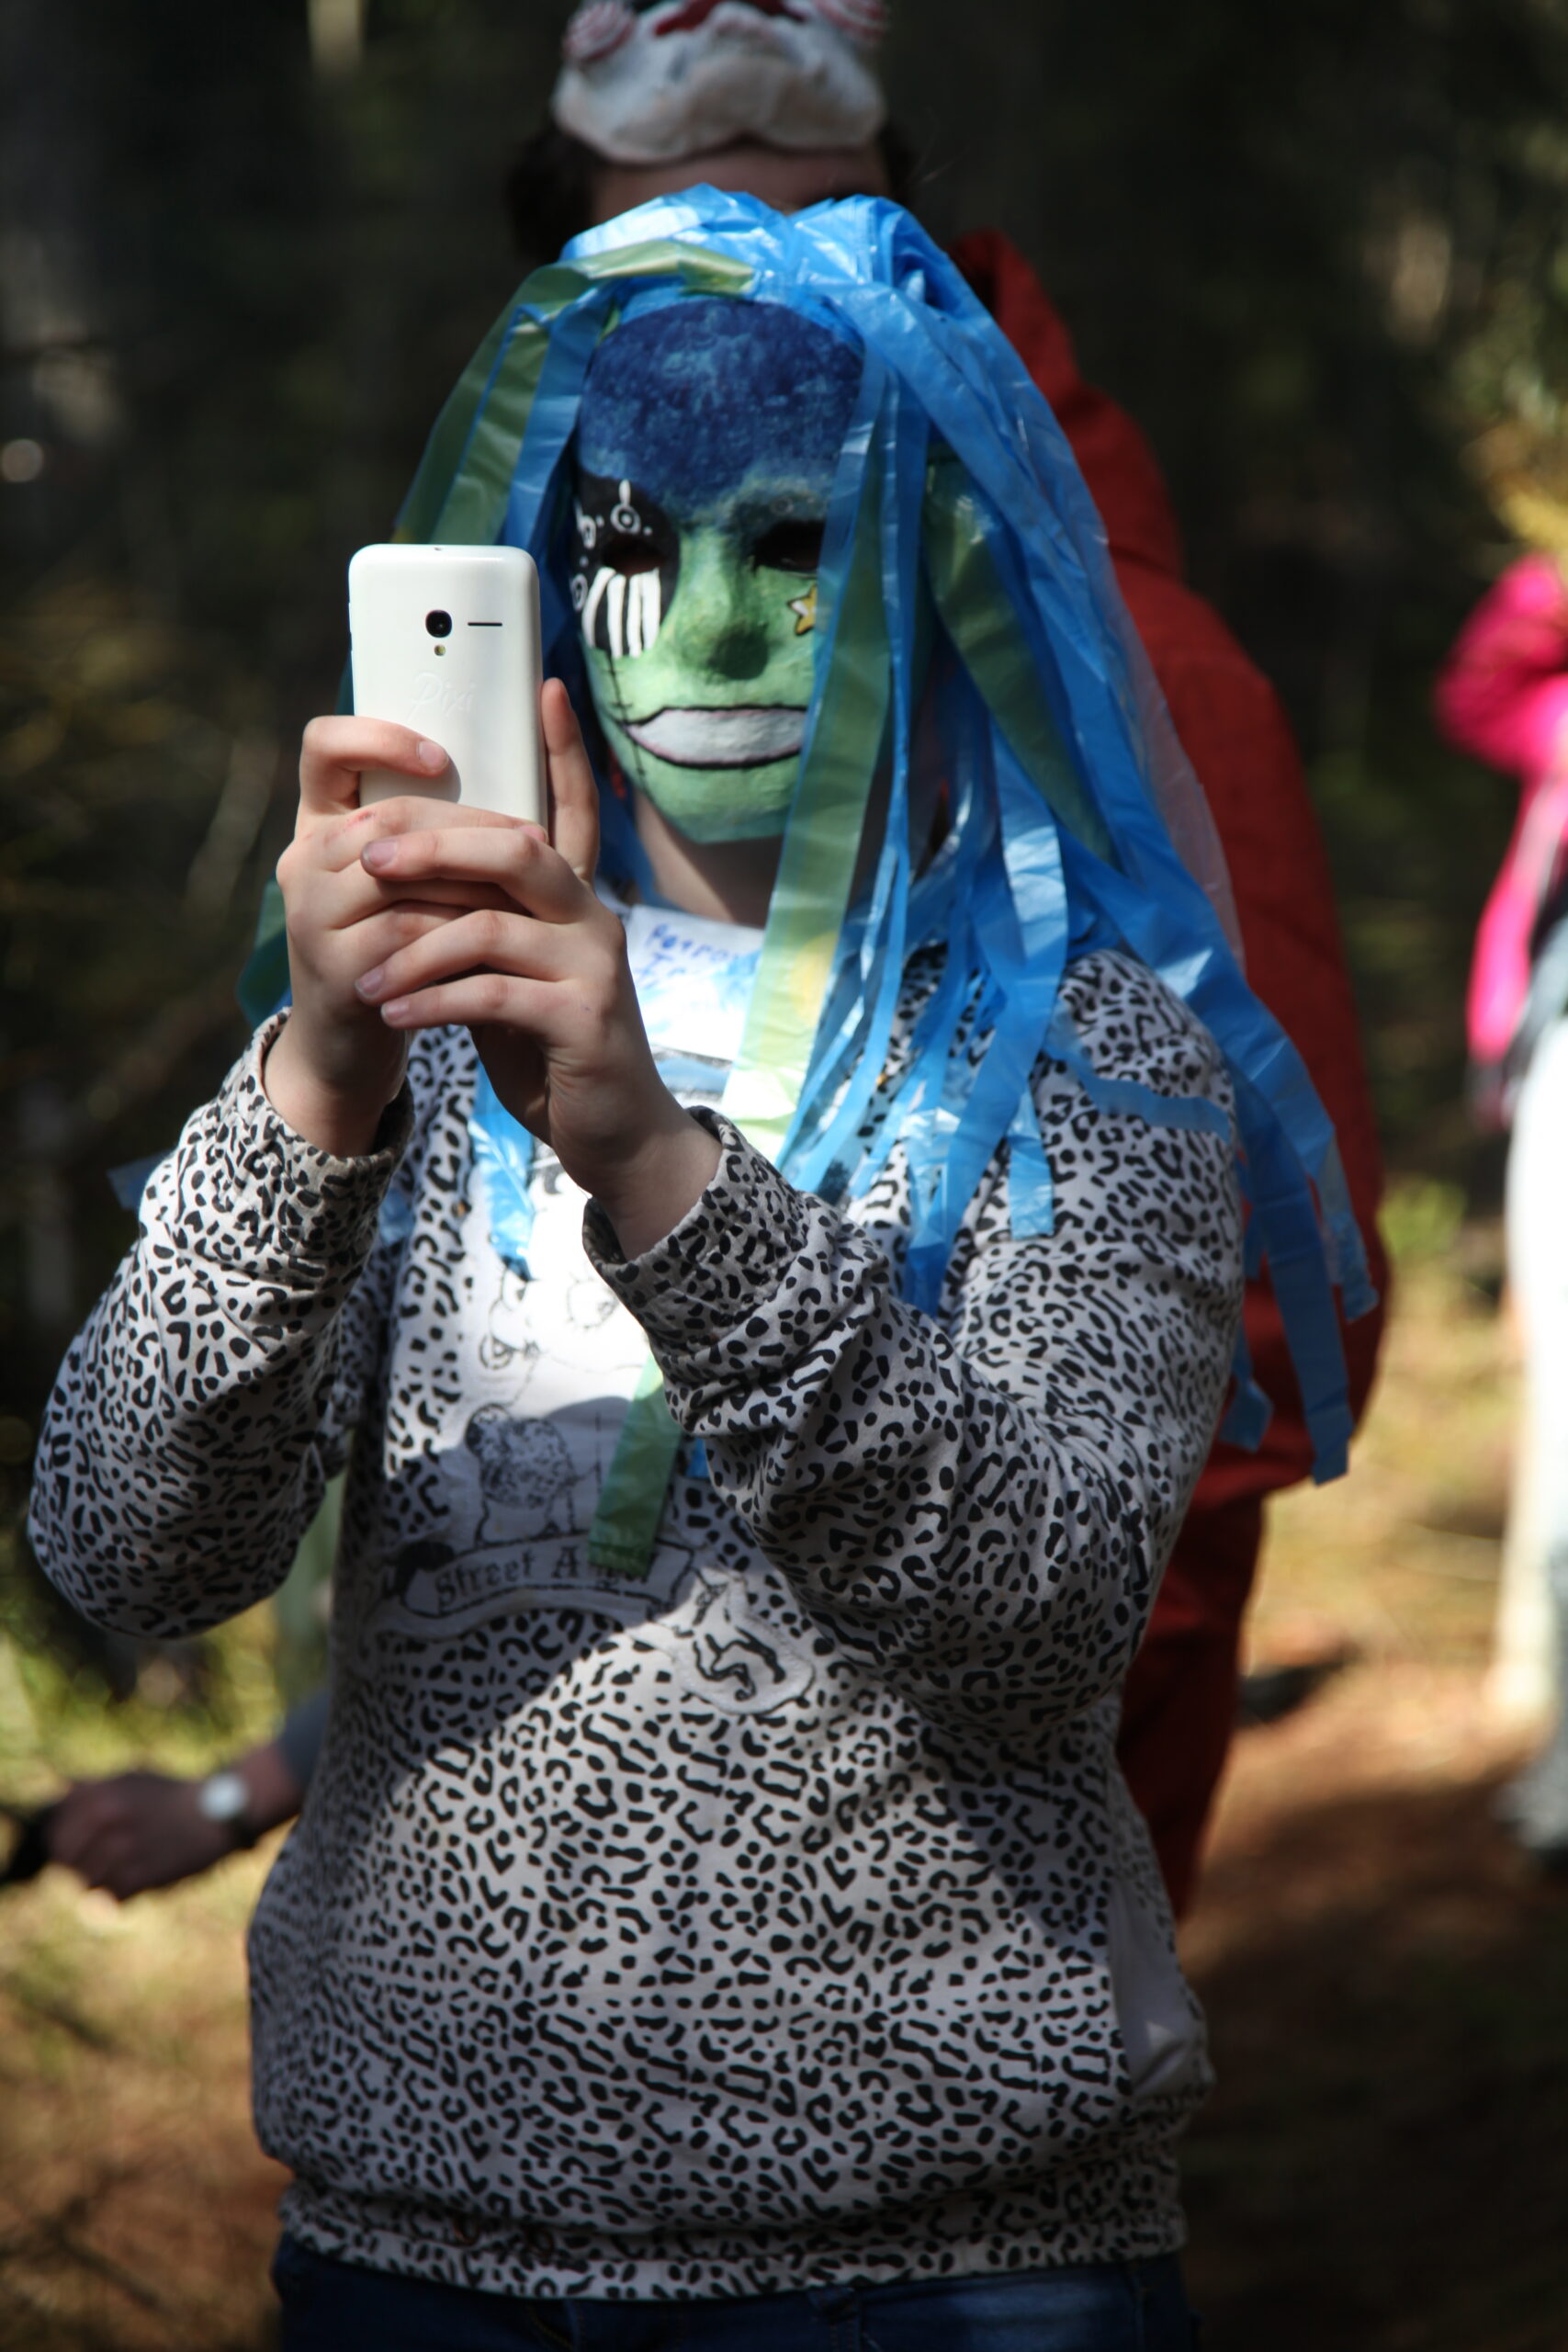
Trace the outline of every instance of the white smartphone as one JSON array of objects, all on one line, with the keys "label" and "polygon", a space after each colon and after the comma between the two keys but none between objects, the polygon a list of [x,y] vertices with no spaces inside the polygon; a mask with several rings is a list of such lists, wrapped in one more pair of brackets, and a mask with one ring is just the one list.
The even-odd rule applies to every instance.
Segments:
[{"label": "white smartphone", "polygon": [[538,581],[532,558],[510,547],[377,544],[357,550],[347,570],[355,714],[396,720],[440,745],[450,758],[450,769],[428,784],[389,770],[367,770],[361,776],[361,803],[410,794],[467,803],[543,824],[547,820],[538,718],[541,669]]}]

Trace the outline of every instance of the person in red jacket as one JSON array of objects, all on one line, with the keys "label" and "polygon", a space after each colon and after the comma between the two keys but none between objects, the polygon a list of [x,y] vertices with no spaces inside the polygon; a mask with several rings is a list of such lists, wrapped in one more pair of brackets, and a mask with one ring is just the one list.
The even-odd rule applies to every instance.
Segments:
[{"label": "person in red jacket", "polygon": [[[1386,1298],[1388,1273],[1375,1223],[1382,1177],[1377,1132],[1327,864],[1298,753],[1277,695],[1212,608],[1184,583],[1179,534],[1153,455],[1134,422],[1079,376],[1070,338],[1027,263],[1002,235],[984,231],[961,240],[953,255],[1023,359],[1061,424],[1100,513],[1122,594],[1160,683],[1180,741],[1204,789],[1228,863],[1250,983],[1296,1044],[1335,1126],[1375,1287]],[[1275,1409],[1256,1453],[1218,1441],[1204,1470],[1160,1590],[1148,1633],[1125,1689],[1120,1761],[1151,1830],[1178,1916],[1191,1901],[1205,1826],[1235,1724],[1241,1628],[1259,1555],[1267,1496],[1308,1476],[1312,1450],[1267,1271],[1248,1283],[1245,1321],[1256,1377]],[[1383,1319],[1382,1309],[1344,1328],[1352,1408],[1359,1416],[1371,1391]]]},{"label": "person in red jacket", "polygon": [[[1298,752],[1276,694],[1211,607],[1185,583],[1179,532],[1154,456],[1134,420],[1080,376],[1069,335],[1025,259],[1000,232],[981,230],[960,240],[953,256],[1020,355],[1064,430],[1103,521],[1120,586],[1213,817],[1227,861],[1250,983],[1297,1046],[1335,1128],[1375,1289],[1386,1297],[1387,1270],[1375,1223],[1382,1182],[1379,1142],[1328,867]],[[589,0],[569,24],[550,126],[525,148],[509,185],[514,236],[525,257],[547,260],[579,230],[699,182],[751,193],[784,210],[854,192],[908,197],[904,159],[869,63],[886,13],[874,0],[836,1],[817,12],[844,35],[826,73],[792,64],[787,35],[744,25],[740,12]],[[1308,1476],[1313,1449],[1267,1271],[1248,1284],[1245,1322],[1256,1378],[1274,1410],[1256,1453],[1218,1441],[1201,1477],[1125,1693],[1120,1763],[1146,1818],[1178,1916],[1191,1901],[1207,1820],[1235,1724],[1241,1630],[1261,1546],[1266,1497]],[[1371,1388],[1382,1309],[1344,1328],[1352,1412],[1359,1416]]]},{"label": "person in red jacket", "polygon": [[[1227,861],[1250,983],[1293,1040],[1333,1122],[1374,1286],[1386,1296],[1387,1271],[1375,1226],[1382,1175],[1377,1134],[1327,865],[1298,754],[1276,695],[1211,607],[1184,582],[1180,537],[1156,463],[1138,426],[1080,376],[1068,334],[1023,256],[996,231],[962,238],[953,256],[1026,364],[1062,426],[1102,518],[1120,587],[1209,804]],[[886,17],[879,0],[812,0],[805,17],[769,1],[587,0],[569,22],[550,123],[522,152],[507,191],[515,239],[529,263],[550,260],[574,233],[651,198],[701,183],[755,195],[781,210],[855,193],[908,197],[905,172],[871,59]],[[1247,1284],[1245,1324],[1256,1378],[1274,1410],[1255,1453],[1217,1440],[1195,1494],[1126,1690],[1119,1761],[1149,1826],[1177,1915],[1193,1897],[1203,1836],[1235,1722],[1242,1625],[1258,1564],[1267,1496],[1309,1475],[1313,1449],[1267,1271]],[[1359,1416],[1371,1389],[1382,1321],[1382,1308],[1344,1329],[1352,1413]]]}]

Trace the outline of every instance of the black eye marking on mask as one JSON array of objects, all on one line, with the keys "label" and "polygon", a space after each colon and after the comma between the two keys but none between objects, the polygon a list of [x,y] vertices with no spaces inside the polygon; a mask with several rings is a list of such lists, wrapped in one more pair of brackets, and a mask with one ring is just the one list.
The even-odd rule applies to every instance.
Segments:
[{"label": "black eye marking on mask", "polygon": [[814,575],[820,568],[825,526],[821,520],[784,519],[761,531],[752,542],[751,560],[754,566],[803,576]]},{"label": "black eye marking on mask", "polygon": [[605,652],[617,661],[642,654],[652,647],[674,592],[679,568],[679,537],[665,513],[629,481],[579,473],[574,505],[575,543],[570,582],[571,598],[585,645]]}]

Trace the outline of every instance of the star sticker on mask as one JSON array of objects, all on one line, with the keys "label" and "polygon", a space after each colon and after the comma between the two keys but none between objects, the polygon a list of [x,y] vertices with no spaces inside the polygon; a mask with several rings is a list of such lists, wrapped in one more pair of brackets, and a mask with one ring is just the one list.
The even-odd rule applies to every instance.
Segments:
[{"label": "star sticker on mask", "polygon": [[798,638],[813,632],[816,625],[818,596],[818,583],[814,579],[805,594],[799,597],[787,600],[788,610],[795,616],[795,635]]}]

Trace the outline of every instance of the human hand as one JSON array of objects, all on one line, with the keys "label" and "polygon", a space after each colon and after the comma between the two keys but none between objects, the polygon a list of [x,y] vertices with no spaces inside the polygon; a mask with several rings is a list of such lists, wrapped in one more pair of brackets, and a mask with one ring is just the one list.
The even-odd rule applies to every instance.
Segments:
[{"label": "human hand", "polygon": [[[209,1817],[199,1802],[202,1781],[134,1770],[102,1781],[75,1783],[39,1817],[47,1858],[76,1871],[89,1886],[104,1888],[119,1900],[198,1874],[236,1849],[233,1826]],[[249,1750],[228,1768],[244,1783],[251,1834],[265,1833],[294,1816],[305,1797],[279,1742],[275,1738]]]},{"label": "human hand", "polygon": [[[264,1080],[270,1101],[299,1135],[336,1156],[352,1157],[370,1149],[383,1112],[402,1082],[407,1040],[388,1028],[355,992],[355,979],[395,949],[494,895],[468,885],[435,884],[411,896],[400,885],[377,879],[360,861],[367,842],[410,825],[459,826],[484,820],[485,813],[418,797],[418,786],[433,782],[449,764],[441,748],[390,722],[355,718],[316,718],[305,730],[300,761],[300,805],[295,835],[277,869],[287,911],[293,1004],[287,1023],[269,1053]],[[372,766],[391,769],[411,778],[411,796],[358,807],[359,772]]]},{"label": "human hand", "polygon": [[104,1888],[118,1900],[192,1876],[209,1868],[233,1849],[234,1838],[227,1826],[206,1818],[197,1803],[198,1781],[139,1770],[97,1781],[76,1783],[50,1809],[44,1826],[49,1859],[77,1872],[88,1887]]},{"label": "human hand", "polygon": [[458,809],[442,806],[436,822],[382,830],[358,850],[361,864],[394,902],[419,909],[468,893],[473,910],[410,924],[404,943],[357,979],[357,995],[398,1041],[419,1029],[457,1023],[469,1026],[502,1103],[555,1151],[567,1173],[599,1200],[627,1255],[638,1255],[671,1229],[700,1196],[719,1164],[717,1142],[677,1104],[660,1080],[640,1019],[622,926],[592,888],[599,846],[597,789],[566,689],[552,680],[543,689],[541,715],[553,814],[553,840],[538,827],[480,811],[464,812],[487,821],[456,825]]}]

